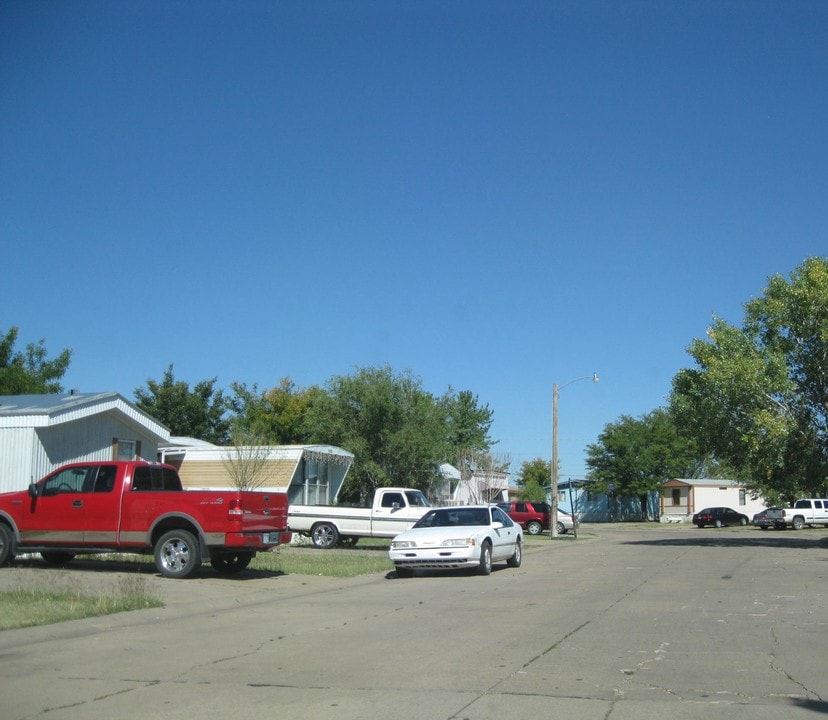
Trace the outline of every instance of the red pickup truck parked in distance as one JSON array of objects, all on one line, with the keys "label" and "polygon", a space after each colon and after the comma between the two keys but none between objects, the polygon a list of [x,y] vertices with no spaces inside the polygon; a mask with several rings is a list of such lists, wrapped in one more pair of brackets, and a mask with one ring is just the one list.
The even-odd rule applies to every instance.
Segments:
[{"label": "red pickup truck parked in distance", "polygon": [[185,491],[174,466],[140,461],[74,463],[57,469],[25,491],[0,494],[0,565],[4,565],[18,554],[38,552],[47,563],[64,564],[78,554],[121,552],[152,554],[158,571],[167,578],[183,578],[193,574],[206,559],[220,573],[234,573],[246,568],[256,553],[290,541],[287,525],[288,501],[285,493],[240,491]]}]

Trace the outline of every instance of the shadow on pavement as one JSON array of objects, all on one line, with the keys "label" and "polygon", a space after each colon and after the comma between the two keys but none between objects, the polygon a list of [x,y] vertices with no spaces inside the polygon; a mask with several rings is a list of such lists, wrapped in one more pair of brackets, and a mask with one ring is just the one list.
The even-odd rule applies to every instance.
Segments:
[{"label": "shadow on pavement", "polygon": [[650,539],[622,541],[621,544],[638,545],[664,546],[735,547],[765,547],[803,549],[825,549],[828,545],[828,536],[808,537],[806,530],[801,533],[785,532],[759,532],[749,535],[722,533],[711,527],[710,529],[700,529],[691,537],[685,535],[681,537],[662,537]]}]

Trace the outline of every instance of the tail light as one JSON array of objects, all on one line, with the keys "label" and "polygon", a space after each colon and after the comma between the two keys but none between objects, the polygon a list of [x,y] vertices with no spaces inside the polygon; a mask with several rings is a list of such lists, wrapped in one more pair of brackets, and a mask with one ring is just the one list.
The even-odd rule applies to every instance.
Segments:
[{"label": "tail light", "polygon": [[239,499],[235,499],[230,501],[227,512],[229,519],[240,519],[243,515],[243,510]]}]

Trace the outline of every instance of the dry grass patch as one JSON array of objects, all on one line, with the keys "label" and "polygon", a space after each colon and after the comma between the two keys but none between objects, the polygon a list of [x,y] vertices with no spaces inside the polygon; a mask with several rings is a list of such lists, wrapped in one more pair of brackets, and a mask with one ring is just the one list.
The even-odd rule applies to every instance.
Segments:
[{"label": "dry grass patch", "polygon": [[37,573],[37,577],[23,574],[9,587],[0,591],[0,630],[36,626],[139,609],[162,606],[163,602],[153,592],[145,578],[135,575],[124,575],[95,587],[83,585],[77,576],[61,571]]}]

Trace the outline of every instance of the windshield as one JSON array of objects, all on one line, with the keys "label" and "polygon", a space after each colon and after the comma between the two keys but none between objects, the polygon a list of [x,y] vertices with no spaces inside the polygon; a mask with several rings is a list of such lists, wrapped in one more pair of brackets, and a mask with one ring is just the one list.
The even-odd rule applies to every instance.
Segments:
[{"label": "windshield", "polygon": [[447,508],[430,511],[413,526],[417,528],[490,525],[490,512],[485,508]]},{"label": "windshield", "polygon": [[407,490],[405,493],[409,506],[416,507],[430,507],[431,505],[423,493],[417,490]]}]

